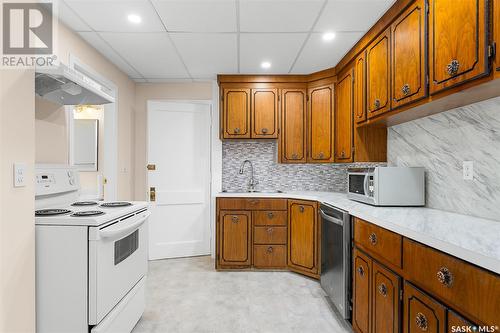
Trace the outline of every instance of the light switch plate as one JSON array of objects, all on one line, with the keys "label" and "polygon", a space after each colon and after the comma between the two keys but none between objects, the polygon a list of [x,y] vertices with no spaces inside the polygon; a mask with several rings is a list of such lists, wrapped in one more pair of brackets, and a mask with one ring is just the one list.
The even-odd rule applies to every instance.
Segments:
[{"label": "light switch plate", "polygon": [[26,173],[27,165],[24,163],[15,163],[13,169],[13,177],[14,187],[25,187],[26,185]]},{"label": "light switch plate", "polygon": [[474,176],[473,163],[473,161],[463,161],[463,179],[466,180],[473,180]]}]

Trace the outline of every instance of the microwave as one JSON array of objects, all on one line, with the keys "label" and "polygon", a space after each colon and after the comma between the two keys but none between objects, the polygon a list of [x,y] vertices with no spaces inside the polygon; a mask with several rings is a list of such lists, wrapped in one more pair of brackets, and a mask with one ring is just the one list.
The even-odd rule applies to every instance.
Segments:
[{"label": "microwave", "polygon": [[348,169],[348,199],[370,204],[376,206],[425,206],[425,171],[423,167],[374,167],[372,168],[356,168]]}]

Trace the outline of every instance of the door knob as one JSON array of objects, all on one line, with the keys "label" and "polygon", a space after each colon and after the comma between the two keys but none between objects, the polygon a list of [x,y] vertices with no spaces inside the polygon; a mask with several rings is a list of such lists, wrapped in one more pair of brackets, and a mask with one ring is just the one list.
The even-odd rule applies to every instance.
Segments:
[{"label": "door knob", "polygon": [[156,200],[156,192],[155,187],[150,187],[150,190],[149,194],[150,198],[150,202],[155,202]]}]

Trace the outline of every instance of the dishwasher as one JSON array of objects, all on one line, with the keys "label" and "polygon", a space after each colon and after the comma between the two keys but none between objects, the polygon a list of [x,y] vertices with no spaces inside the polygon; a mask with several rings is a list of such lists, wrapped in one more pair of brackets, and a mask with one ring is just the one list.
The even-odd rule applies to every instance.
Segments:
[{"label": "dishwasher", "polygon": [[322,203],[320,206],[320,211],[322,227],[321,256],[321,271],[320,282],[323,289],[326,293],[335,307],[344,319],[350,319],[351,315],[351,264],[351,225],[350,216],[347,212],[337,208],[328,204]]}]

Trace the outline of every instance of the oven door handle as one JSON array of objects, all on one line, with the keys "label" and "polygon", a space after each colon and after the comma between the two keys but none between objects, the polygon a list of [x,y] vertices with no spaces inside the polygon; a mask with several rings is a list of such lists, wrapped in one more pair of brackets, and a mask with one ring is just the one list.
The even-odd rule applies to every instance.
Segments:
[{"label": "oven door handle", "polygon": [[117,238],[130,232],[138,228],[148,219],[152,212],[148,211],[143,213],[139,220],[132,220],[121,227],[119,223],[112,226],[103,229],[99,231],[100,238]]},{"label": "oven door handle", "polygon": [[339,225],[343,225],[344,223],[344,221],[333,217],[329,215],[327,215],[324,211],[320,209],[320,214],[322,218],[329,222],[331,222]]}]

